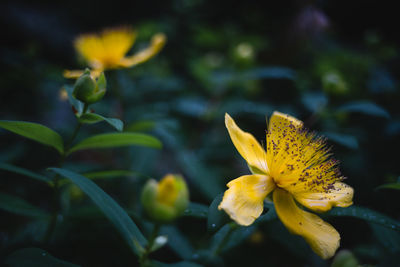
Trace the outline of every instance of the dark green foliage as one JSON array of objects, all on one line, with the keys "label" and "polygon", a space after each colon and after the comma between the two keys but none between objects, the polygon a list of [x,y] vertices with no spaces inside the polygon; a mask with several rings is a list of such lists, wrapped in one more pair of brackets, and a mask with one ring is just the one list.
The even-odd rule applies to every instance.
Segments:
[{"label": "dark green foliage", "polygon": [[[66,1],[58,3],[16,1],[2,5],[3,42],[0,48],[0,120],[0,265],[19,266],[140,266],[218,266],[398,266],[400,262],[400,230],[399,158],[400,144],[399,35],[394,23],[399,9],[390,3],[319,1],[233,1],[175,0],[165,1],[96,2]],[[301,237],[291,235],[280,221],[271,202],[266,201],[263,214],[250,227],[240,227],[223,211],[217,210],[228,181],[249,173],[248,167],[234,147],[224,126],[224,114],[229,113],[243,130],[250,132],[265,146],[266,122],[274,110],[290,114],[302,120],[309,129],[325,137],[347,183],[355,189],[354,205],[347,208],[335,208],[320,216],[334,226],[341,235],[341,245],[336,258],[326,261],[319,259]],[[129,69],[106,70],[107,88],[102,76],[98,85],[86,75],[89,86],[77,97],[91,104],[87,105],[74,97],[74,80],[63,79],[64,69],[84,69],[88,66],[73,51],[73,38],[79,34],[125,24],[133,26],[137,33],[136,43],[128,54],[145,49],[154,33],[164,32],[169,40],[160,53],[149,61]],[[139,199],[143,186],[150,177],[157,180],[169,173],[182,174],[188,185],[191,203],[180,218],[158,228],[144,213]],[[166,237],[167,243],[159,247],[155,239],[160,236]],[[66,91],[66,99],[59,98],[61,88]]]}]

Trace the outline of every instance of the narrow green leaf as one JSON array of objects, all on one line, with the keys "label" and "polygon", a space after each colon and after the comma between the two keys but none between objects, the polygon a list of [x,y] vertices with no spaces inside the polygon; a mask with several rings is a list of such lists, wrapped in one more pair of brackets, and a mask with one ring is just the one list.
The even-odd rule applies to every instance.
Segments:
[{"label": "narrow green leaf", "polygon": [[227,223],[231,221],[230,220],[228,216],[223,210],[219,210],[218,207],[222,200],[224,193],[220,193],[212,202],[210,206],[209,206],[207,222],[207,227],[208,231],[214,232],[218,230]]},{"label": "narrow green leaf", "polygon": [[76,111],[78,116],[80,116],[83,112],[84,107],[84,103],[76,99],[73,95],[74,86],[64,86],[64,88],[67,92],[69,103],[74,107]]},{"label": "narrow green leaf", "polygon": [[350,102],[338,108],[339,113],[340,112],[352,112],[381,117],[387,118],[391,118],[389,112],[382,107],[372,102],[368,101],[353,101],[355,102]]},{"label": "narrow green leaf", "polygon": [[97,123],[103,121],[107,122],[107,123],[113,127],[118,131],[122,131],[123,129],[123,123],[121,120],[114,118],[107,118],[95,113],[84,113],[86,114],[82,114],[78,119],[81,123],[92,124]]},{"label": "narrow green leaf", "polygon": [[173,263],[164,263],[157,261],[153,260],[152,262],[151,260],[151,266],[160,267],[203,267],[203,265],[202,265],[188,261],[184,261]]},{"label": "narrow green leaf", "polygon": [[130,132],[142,132],[151,130],[155,127],[156,123],[156,122],[148,120],[141,120],[143,121],[139,121],[129,124],[125,129],[125,131]]},{"label": "narrow green leaf", "polygon": [[338,133],[332,132],[323,132],[322,134],[328,138],[330,140],[336,143],[344,146],[351,149],[358,149],[359,147],[358,141],[356,137],[351,135]]},{"label": "narrow green leaf", "polygon": [[64,177],[69,179],[91,198],[93,202],[97,205],[125,239],[129,245],[138,256],[146,245],[147,241],[133,221],[120,205],[115,201],[105,192],[92,181],[81,175],[64,169],[56,168],[50,168],[55,172]]},{"label": "narrow green leaf", "polygon": [[400,190],[400,183],[388,183],[390,184],[386,184],[379,186],[376,188],[377,190],[382,189],[391,189]]},{"label": "narrow green leaf", "polygon": [[[130,177],[135,175],[139,175],[140,173],[128,170],[107,170],[109,171],[104,171],[92,172],[84,173],[83,176],[92,180],[103,179],[111,179],[125,177]],[[69,179],[62,179],[59,181],[59,185],[62,185],[70,182]]]},{"label": "narrow green leaf", "polygon": [[269,222],[273,220],[277,219],[277,215],[275,209],[274,204],[271,202],[264,201],[264,209],[268,209],[266,213],[262,215],[257,219],[256,218],[255,224],[261,224],[259,223]]},{"label": "narrow green leaf", "polygon": [[209,208],[205,205],[197,203],[191,202],[190,202],[188,207],[184,212],[183,216],[193,217],[200,218],[207,218]]},{"label": "narrow green leaf", "polygon": [[47,127],[37,123],[26,122],[22,121],[12,121],[0,120],[0,127],[17,134],[54,148],[61,154],[63,153],[64,149],[63,141],[60,135],[56,132]]},{"label": "narrow green leaf", "polygon": [[8,194],[0,193],[0,209],[16,214],[21,215],[35,217],[41,217],[45,218],[50,216],[48,213],[34,206],[22,199],[18,197],[14,196]]},{"label": "narrow green leaf", "polygon": [[243,73],[242,78],[245,79],[277,79],[286,79],[293,80],[296,76],[296,75],[295,71],[286,67],[276,66],[269,66],[267,67],[262,67],[250,69],[250,70]]},{"label": "narrow green leaf", "polygon": [[162,226],[160,232],[161,234],[166,236],[168,237],[168,241],[167,245],[178,255],[183,259],[186,260],[190,260],[195,251],[190,243],[184,235],[176,228],[172,226]]},{"label": "narrow green leaf", "polygon": [[140,173],[128,170],[108,170],[106,171],[89,172],[84,174],[82,174],[86,177],[92,179],[115,178],[122,177],[129,177],[137,175]]},{"label": "narrow green leaf", "polygon": [[328,102],[328,98],[324,93],[320,92],[308,92],[310,93],[305,93],[301,98],[302,103],[309,111],[314,112],[319,112],[326,106]]},{"label": "narrow green leaf", "polygon": [[49,178],[43,175],[38,174],[26,169],[9,164],[5,163],[0,163],[0,169],[6,170],[12,172],[19,174],[38,180],[50,184],[48,185],[53,185],[53,184]]},{"label": "narrow green leaf", "polygon": [[149,135],[138,133],[110,133],[106,134],[102,134],[93,136],[86,139],[76,145],[70,149],[68,153],[71,153],[79,150],[88,149],[101,148],[118,147],[125,146],[136,145],[155,148],[161,148],[162,144],[158,139]]},{"label": "narrow green leaf", "polygon": [[9,256],[7,258],[5,262],[9,267],[80,267],[77,265],[64,261],[58,259],[49,254],[47,251],[37,248],[25,248],[16,251]]},{"label": "narrow green leaf", "polygon": [[228,241],[230,237],[233,232],[238,226],[233,223],[230,223],[226,224],[217,231],[213,236],[211,240],[210,249],[211,256],[212,255],[217,255],[221,253],[224,247]]},{"label": "narrow green leaf", "polygon": [[385,227],[396,231],[400,231],[400,222],[397,221],[385,215],[370,209],[364,207],[354,206],[355,205],[345,208],[339,208],[337,207],[326,213],[325,214],[329,216],[347,216],[356,218],[364,220],[373,223],[381,225]]},{"label": "narrow green leaf", "polygon": [[[211,200],[223,190],[223,188],[215,172],[213,171],[201,161],[197,155],[189,151],[181,150],[176,149],[178,160],[181,166],[191,179],[191,180],[197,187],[200,192],[206,197]],[[204,182],[204,177],[207,177],[207,182]]]},{"label": "narrow green leaf", "polygon": [[391,252],[395,253],[400,251],[400,233],[387,228],[377,224],[369,223],[370,226],[375,236],[382,245]]}]

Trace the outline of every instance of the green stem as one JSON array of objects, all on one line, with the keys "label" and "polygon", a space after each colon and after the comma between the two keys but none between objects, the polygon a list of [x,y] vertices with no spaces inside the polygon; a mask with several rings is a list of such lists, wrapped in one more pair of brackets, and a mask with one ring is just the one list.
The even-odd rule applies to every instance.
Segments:
[{"label": "green stem", "polygon": [[[54,184],[53,201],[52,199],[53,207],[53,211],[48,228],[47,228],[43,241],[45,242],[43,243],[48,243],[52,238],[54,234],[56,227],[57,223],[57,219],[59,215],[60,212],[59,197],[60,199],[59,181],[61,177],[57,174],[53,180]],[[70,147],[77,135],[83,123],[79,122],[78,122],[68,142],[66,143],[64,152],[61,156],[58,165],[60,169],[63,165],[67,155]],[[83,113],[87,112],[88,106],[89,105],[85,104],[83,109]]]},{"label": "green stem", "polygon": [[[65,152],[62,156],[62,162],[65,158],[65,154],[66,155],[72,143],[76,137],[82,125],[81,121],[80,123],[79,121],[75,128],[70,138],[66,144],[65,147]],[[88,108],[88,104],[85,103],[84,105],[82,114],[85,114]]]},{"label": "green stem", "polygon": [[157,237],[159,234],[159,233],[161,226],[161,225],[157,223],[153,225],[155,226],[154,227],[145,250],[139,259],[140,266],[143,267],[149,266],[148,263],[148,257],[151,252],[151,250]]}]

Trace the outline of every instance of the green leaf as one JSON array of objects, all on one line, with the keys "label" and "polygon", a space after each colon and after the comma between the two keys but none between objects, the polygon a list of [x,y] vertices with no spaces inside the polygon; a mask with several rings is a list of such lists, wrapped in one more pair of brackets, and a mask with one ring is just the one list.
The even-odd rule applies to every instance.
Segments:
[{"label": "green leaf", "polygon": [[43,175],[38,174],[26,169],[20,167],[14,166],[10,164],[4,163],[0,163],[0,169],[6,170],[12,172],[19,174],[38,180],[50,184],[48,185],[53,185],[53,184],[49,178]]},{"label": "green leaf", "polygon": [[73,106],[76,111],[78,116],[80,116],[83,112],[84,107],[84,103],[78,100],[74,97],[73,96],[74,87],[72,86],[64,86],[64,87],[67,92],[69,103]]},{"label": "green leaf", "polygon": [[250,237],[257,229],[258,228],[254,225],[249,225],[251,226],[243,227],[238,227],[234,229],[225,245],[222,249],[222,252],[229,250],[239,245]]},{"label": "green leaf", "polygon": [[64,149],[63,141],[60,135],[56,132],[43,125],[35,123],[20,121],[10,121],[0,120],[0,127],[12,132],[46,145],[50,146],[54,148],[61,154],[63,153]]},{"label": "green leaf", "polygon": [[369,224],[373,231],[375,236],[382,245],[391,252],[395,253],[400,251],[400,233],[379,225],[371,223],[369,223]]},{"label": "green leaf", "polygon": [[[214,172],[207,166],[193,153],[189,151],[181,150],[176,150],[179,163],[183,169],[188,175],[191,179],[191,180],[197,187],[200,192],[210,200],[220,193],[223,189],[215,172]],[[207,182],[204,181],[205,177],[207,177]]]},{"label": "green leaf", "polygon": [[324,93],[320,92],[308,92],[310,93],[305,93],[301,98],[301,102],[309,111],[314,112],[320,112],[328,103],[328,99],[326,95]]},{"label": "green leaf", "polygon": [[[125,177],[130,177],[135,175],[139,175],[140,173],[128,170],[107,170],[109,171],[104,171],[90,172],[84,173],[83,176],[92,180],[101,179],[111,179]],[[59,182],[60,186],[69,182],[69,179],[61,179]]]},{"label": "green leaf", "polygon": [[130,132],[135,132],[139,131],[140,132],[152,130],[155,127],[156,123],[156,122],[148,120],[141,120],[143,121],[139,121],[129,124],[125,129],[125,131]]},{"label": "green leaf", "polygon": [[51,255],[47,251],[37,248],[25,248],[16,251],[6,258],[5,263],[10,267],[77,267],[80,265],[77,265],[57,259]]},{"label": "green leaf", "polygon": [[264,201],[264,209],[266,209],[267,207],[268,210],[265,214],[261,215],[257,220],[256,218],[255,224],[261,224],[259,223],[269,222],[278,218],[275,209],[274,204],[271,202]]},{"label": "green leaf", "polygon": [[183,216],[193,217],[200,218],[207,218],[209,208],[205,205],[197,203],[191,202],[190,202],[188,207],[184,212]]},{"label": "green leaf", "polygon": [[351,135],[337,133],[331,132],[323,132],[322,134],[328,138],[328,139],[345,147],[352,149],[357,149],[360,147],[359,146],[357,138]]},{"label": "green leaf", "polygon": [[228,223],[230,224],[226,224],[217,231],[213,236],[211,240],[210,251],[211,255],[217,255],[221,253],[224,247],[228,241],[232,233],[238,226],[233,223]]},{"label": "green leaf", "polygon": [[140,173],[128,170],[109,170],[105,171],[89,172],[82,175],[90,179],[97,179],[110,178],[129,177],[137,175],[141,174]]},{"label": "green leaf", "polygon": [[262,79],[287,79],[291,80],[295,79],[296,75],[295,71],[291,69],[285,67],[275,66],[270,66],[266,67],[254,68],[248,71],[243,73],[242,78],[245,79],[252,79],[250,80],[257,79],[255,80]]},{"label": "green leaf", "polygon": [[353,112],[360,113],[368,115],[377,116],[379,117],[390,118],[390,114],[385,109],[378,105],[372,102],[366,101],[354,101],[341,106],[338,109],[339,112]]},{"label": "green leaf", "polygon": [[229,216],[222,210],[218,210],[218,205],[221,203],[224,193],[220,193],[212,202],[210,206],[209,206],[207,222],[207,227],[208,231],[215,232],[227,223],[230,222]]},{"label": "green leaf", "polygon": [[86,114],[82,114],[78,119],[81,123],[92,124],[97,123],[103,121],[107,122],[109,124],[113,127],[118,131],[122,131],[123,129],[123,123],[121,120],[114,118],[107,118],[95,113],[84,113]]},{"label": "green leaf", "polygon": [[54,168],[50,169],[64,177],[69,179],[78,186],[81,190],[87,194],[113,224],[120,233],[125,239],[129,245],[137,255],[141,254],[143,249],[146,245],[147,241],[133,221],[120,205],[92,181],[81,175],[64,169]]},{"label": "green leaf", "polygon": [[355,205],[345,208],[339,208],[337,207],[326,213],[325,214],[329,216],[347,216],[356,218],[364,220],[373,223],[378,224],[390,229],[400,232],[400,222],[397,221],[385,215],[370,209],[364,207],[354,206]]},{"label": "green leaf", "polygon": [[18,197],[2,193],[0,193],[0,209],[2,209],[11,213],[27,216],[36,217],[41,217],[46,218],[50,216],[48,213],[34,206],[22,199]]},{"label": "green leaf", "polygon": [[168,237],[168,241],[167,245],[178,255],[183,259],[185,260],[189,260],[191,259],[193,254],[194,254],[194,250],[190,243],[187,239],[179,230],[172,226],[164,226],[160,228],[160,233]]},{"label": "green leaf", "polygon": [[86,149],[101,148],[118,147],[125,146],[136,145],[155,148],[161,148],[162,146],[161,142],[156,138],[149,135],[138,133],[109,133],[107,134],[102,134],[93,136],[86,139],[82,141],[70,149],[68,153],[71,153],[80,150]]},{"label": "green leaf", "polygon": [[164,263],[157,261],[153,261],[155,260],[151,261],[151,266],[160,267],[203,267],[203,265],[202,265],[188,261],[184,261],[173,263]]},{"label": "green leaf", "polygon": [[381,189],[391,189],[400,190],[400,183],[387,183],[389,184],[385,184],[377,187],[376,190]]}]

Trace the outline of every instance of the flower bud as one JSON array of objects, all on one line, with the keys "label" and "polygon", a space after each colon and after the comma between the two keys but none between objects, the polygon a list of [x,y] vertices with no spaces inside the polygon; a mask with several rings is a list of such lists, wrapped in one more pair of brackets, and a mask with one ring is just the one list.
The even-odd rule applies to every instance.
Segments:
[{"label": "flower bud", "polygon": [[158,183],[158,182],[152,179],[147,182],[143,189],[141,197],[142,204],[148,216],[155,221],[162,223],[166,223],[172,221],[182,214],[188,205],[189,201],[189,195],[185,181],[180,175],[168,174]]},{"label": "flower bud", "polygon": [[81,101],[86,104],[92,104],[101,100],[106,92],[106,80],[104,74],[102,72],[97,80],[92,77],[88,68],[77,80],[74,86],[73,96],[77,99]]}]

